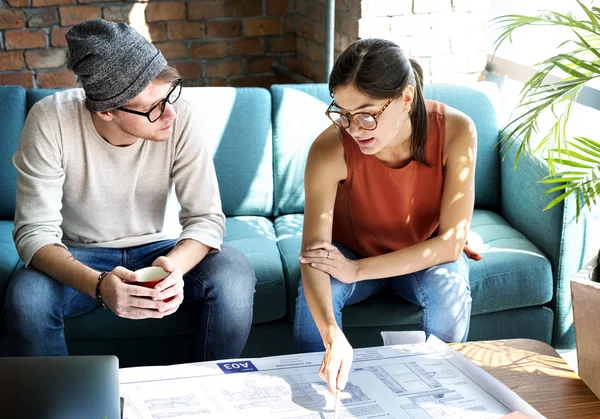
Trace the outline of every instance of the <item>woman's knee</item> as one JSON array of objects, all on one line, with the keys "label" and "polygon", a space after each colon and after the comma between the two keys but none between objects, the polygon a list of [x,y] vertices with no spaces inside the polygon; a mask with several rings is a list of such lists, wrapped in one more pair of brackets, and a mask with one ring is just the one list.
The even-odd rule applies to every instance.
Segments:
[{"label": "woman's knee", "polygon": [[468,265],[464,266],[463,260],[453,263],[449,263],[430,268],[417,277],[418,285],[422,293],[423,321],[423,326],[426,332],[433,334],[445,341],[462,341],[466,339],[468,332],[470,321],[472,297],[469,284]]},{"label": "woman's knee", "polygon": [[453,304],[457,302],[470,303],[471,299],[468,265],[462,258],[457,261],[446,263],[427,269],[417,276],[419,287],[425,298],[430,303],[436,303],[437,306],[443,306],[447,304]]}]

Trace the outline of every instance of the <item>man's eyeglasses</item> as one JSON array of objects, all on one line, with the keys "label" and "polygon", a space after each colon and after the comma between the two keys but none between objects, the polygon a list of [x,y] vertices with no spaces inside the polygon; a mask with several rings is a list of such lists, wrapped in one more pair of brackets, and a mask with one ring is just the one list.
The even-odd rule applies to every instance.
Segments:
[{"label": "man's eyeglasses", "polygon": [[328,108],[325,113],[333,123],[344,129],[348,129],[352,120],[359,128],[370,131],[375,130],[377,127],[379,117],[394,99],[393,97],[387,101],[377,113],[361,112],[357,112],[353,114],[346,112],[343,113],[338,111],[331,110],[335,102],[334,100]]},{"label": "man's eyeglasses", "polygon": [[169,92],[166,97],[159,102],[146,112],[137,111],[121,107],[116,108],[122,111],[138,115],[147,117],[150,122],[153,123],[160,119],[164,112],[166,105],[166,103],[173,104],[177,101],[180,96],[182,89],[182,79],[179,79],[173,88]]}]

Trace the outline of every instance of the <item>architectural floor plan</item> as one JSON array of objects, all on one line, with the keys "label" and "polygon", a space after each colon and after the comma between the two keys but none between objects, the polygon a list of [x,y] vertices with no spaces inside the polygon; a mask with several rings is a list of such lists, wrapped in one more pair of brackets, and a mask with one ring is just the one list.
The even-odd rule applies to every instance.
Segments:
[{"label": "architectural floor plan", "polygon": [[[125,400],[124,419],[203,418],[291,418],[295,419],[334,418],[335,400],[317,374],[322,358],[322,353],[176,365],[175,366],[120,369],[121,392]],[[343,392],[336,418],[394,418],[439,419],[500,418],[517,409],[531,418],[542,417],[514,393],[435,337],[431,337],[426,343],[357,349],[349,381]]]}]

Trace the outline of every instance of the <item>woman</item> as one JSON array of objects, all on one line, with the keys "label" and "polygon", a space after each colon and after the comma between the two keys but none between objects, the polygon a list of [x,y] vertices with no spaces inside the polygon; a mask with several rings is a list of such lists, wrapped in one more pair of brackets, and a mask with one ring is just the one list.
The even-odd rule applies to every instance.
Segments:
[{"label": "woman", "polygon": [[354,352],[341,330],[341,308],[359,302],[387,287],[400,296],[423,308],[422,327],[427,335],[432,334],[446,341],[465,341],[468,335],[471,302],[468,274],[468,257],[479,259],[479,255],[465,246],[474,203],[474,182],[476,147],[476,130],[469,116],[441,103],[424,100],[422,70],[393,42],[377,39],[364,39],[354,43],[339,56],[330,75],[329,88],[334,99],[326,112],[333,124],[316,139],[309,152],[305,173],[305,215],[300,259],[302,276],[296,307],[294,334],[298,349],[303,352],[326,350],[320,372],[332,393],[345,387]]}]

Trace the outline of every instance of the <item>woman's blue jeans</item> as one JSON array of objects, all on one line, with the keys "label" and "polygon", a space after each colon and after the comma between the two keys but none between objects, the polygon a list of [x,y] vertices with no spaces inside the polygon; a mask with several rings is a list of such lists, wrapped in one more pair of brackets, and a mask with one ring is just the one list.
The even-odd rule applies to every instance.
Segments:
[{"label": "woman's blue jeans", "polygon": [[[202,307],[196,333],[196,360],[211,360],[239,357],[248,337],[252,321],[253,297],[256,279],[253,270],[245,256],[224,243],[220,252],[210,253],[184,276],[184,301],[202,300]],[[10,283],[5,298],[4,312],[12,356],[53,356],[68,355],[64,332],[64,318],[81,315],[99,307],[97,300],[60,283],[31,267],[18,269]],[[141,246],[123,249],[99,248],[70,248],[69,250],[77,260],[99,271],[110,271],[119,265],[133,271],[150,265],[157,257],[168,254],[175,244],[175,240],[165,240]]]},{"label": "woman's blue jeans", "polygon": [[[421,328],[427,335],[432,334],[446,342],[466,341],[468,335],[472,300],[470,292],[468,258],[464,252],[458,261],[438,265],[418,272],[391,278],[360,281],[350,285],[331,277],[333,308],[338,327],[342,328],[342,307],[360,302],[384,289],[388,288],[401,297],[422,308]],[[301,280],[298,289],[294,326],[294,337],[297,349],[301,352],[315,352],[324,350],[323,342],[307,303]],[[340,244],[334,243],[346,258],[356,260],[361,258]]]}]

